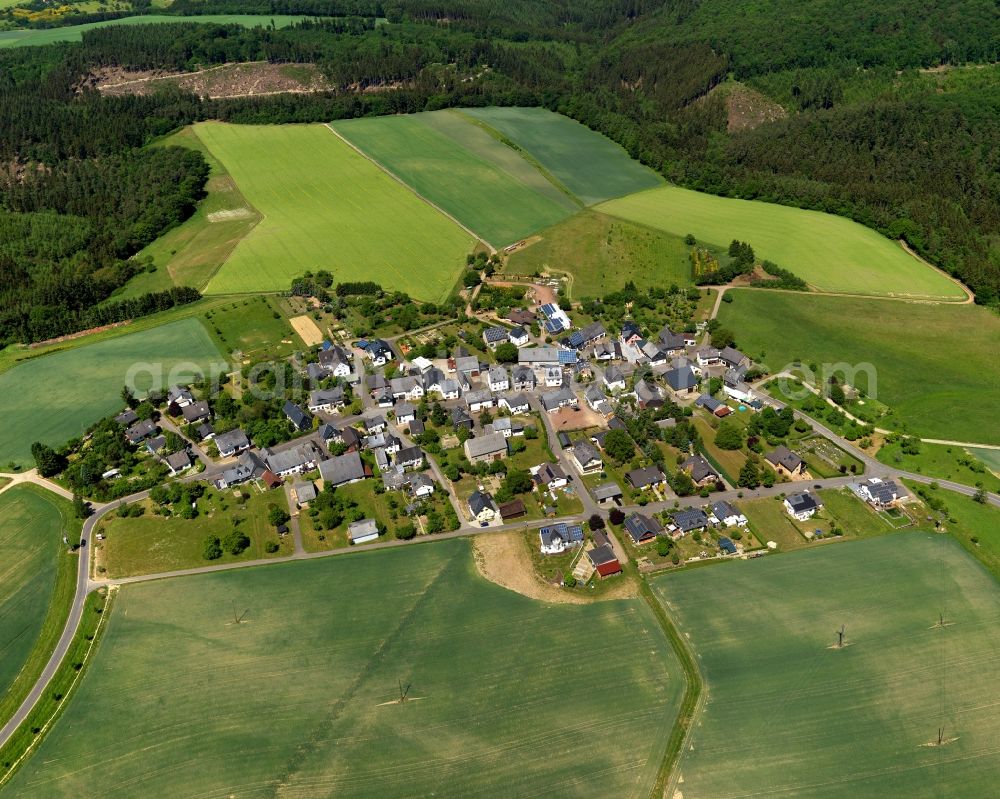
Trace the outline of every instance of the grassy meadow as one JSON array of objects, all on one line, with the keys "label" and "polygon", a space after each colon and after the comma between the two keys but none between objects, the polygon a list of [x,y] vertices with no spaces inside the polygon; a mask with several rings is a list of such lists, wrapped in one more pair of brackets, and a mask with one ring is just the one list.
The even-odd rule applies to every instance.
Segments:
[{"label": "grassy meadow", "polygon": [[886,424],[905,422],[909,432],[923,437],[1000,445],[1000,428],[995,421],[995,409],[1000,406],[1000,372],[993,365],[1000,363],[1000,317],[983,307],[922,304],[857,298],[814,296],[746,289],[729,291],[735,301],[721,304],[719,318],[723,326],[735,332],[738,346],[754,359],[766,363],[773,373],[800,359],[803,364],[872,364],[876,369],[877,387],[861,386],[895,412]]},{"label": "grassy meadow", "polygon": [[[37,752],[6,786],[8,796],[229,796],[507,796],[646,797],[659,767],[684,688],[680,667],[650,608],[640,599],[569,605],[539,603],[484,581],[476,572],[468,540],[453,541],[124,586],[120,591],[102,644],[73,700]],[[408,701],[399,705],[399,684],[409,688]],[[233,606],[245,621],[235,624]]]},{"label": "grassy meadow", "polygon": [[540,232],[540,240],[510,256],[506,270],[515,274],[549,271],[568,273],[571,277],[570,291],[573,298],[598,297],[620,289],[630,280],[640,288],[653,286],[688,285],[691,281],[691,268],[688,255],[689,249],[679,237],[592,211],[585,211]]},{"label": "grassy meadow", "polygon": [[868,228],[842,217],[763,202],[725,198],[672,186],[663,186],[605,203],[597,207],[600,211],[681,236],[692,234],[699,240],[725,248],[734,239],[750,242],[759,258],[770,260],[791,271],[819,291],[962,301],[966,295],[959,285],[905,252],[899,245]]},{"label": "grassy meadow", "polygon": [[579,207],[516,152],[464,117],[452,111],[337,121],[331,125],[337,132],[412,188],[497,248],[517,241],[574,213]]},{"label": "grassy meadow", "polygon": [[13,461],[23,466],[34,465],[29,449],[35,440],[55,446],[83,433],[90,424],[122,407],[120,392],[132,369],[136,369],[136,388],[141,394],[156,385],[188,381],[195,372],[206,373],[210,365],[221,361],[219,351],[198,319],[188,318],[143,331],[106,339],[89,345],[74,347],[22,362],[0,375],[0,416],[5,421],[0,427],[0,465]]},{"label": "grassy meadow", "polygon": [[[985,795],[1000,776],[995,750],[1000,721],[993,709],[998,697],[1000,633],[994,621],[1000,612],[1000,596],[995,579],[948,537],[924,533],[907,533],[675,574],[655,579],[654,588],[696,653],[706,681],[707,703],[679,765],[683,794],[701,798],[742,796],[851,797],[964,797]],[[840,626],[845,625],[847,647],[834,648]],[[944,726],[946,746],[935,747],[939,726]],[[936,628],[941,613],[950,625]]]},{"label": "grassy meadow", "polygon": [[286,290],[293,279],[307,270],[328,269],[337,281],[372,280],[421,300],[440,301],[448,295],[475,242],[467,233],[350,147],[324,125],[231,125],[206,121],[195,126],[195,132],[235,180],[247,201],[264,217],[239,243],[205,288],[208,293],[247,293]]},{"label": "grassy meadow", "polygon": [[[971,486],[981,484],[989,491],[1000,492],[1000,477],[993,471],[1000,472],[1000,451],[985,449],[966,449],[958,446],[920,442],[918,454],[903,453],[901,442],[883,444],[876,455],[879,461],[895,468],[936,478],[949,480]],[[998,459],[993,465],[988,459],[991,454]]]},{"label": "grassy meadow", "polygon": [[205,327],[224,353],[240,353],[243,360],[285,357],[304,348],[304,342],[294,331],[275,298],[266,296],[239,298],[219,308],[206,311],[203,317]]},{"label": "grassy meadow", "polygon": [[31,29],[0,31],[0,48],[51,44],[57,42],[77,42],[81,40],[84,32],[96,28],[113,25],[166,24],[196,22],[222,24],[236,24],[246,27],[261,27],[268,26],[273,22],[276,27],[286,27],[308,18],[303,16],[222,14],[218,15],[178,16],[156,15],[143,15],[47,29]]},{"label": "grassy meadow", "polygon": [[68,502],[34,485],[13,486],[0,495],[0,724],[7,721],[34,682],[44,665],[65,622],[73,596],[77,559],[68,553],[62,542],[63,533],[74,540],[72,513]]},{"label": "grassy meadow", "polygon": [[462,113],[482,123],[503,139],[521,150],[542,169],[586,205],[650,188],[662,184],[662,177],[631,158],[623,148],[602,135],[569,118],[542,108],[490,107],[489,108],[463,109]]}]

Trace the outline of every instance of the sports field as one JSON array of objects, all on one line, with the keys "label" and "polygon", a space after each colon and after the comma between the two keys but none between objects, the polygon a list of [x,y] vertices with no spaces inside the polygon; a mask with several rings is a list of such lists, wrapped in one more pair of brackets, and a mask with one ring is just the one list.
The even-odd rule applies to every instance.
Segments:
[{"label": "sports field", "polygon": [[[46,492],[29,486],[15,486],[0,495],[0,697],[5,697],[22,668],[26,665],[42,633],[56,587],[59,556],[66,551],[62,543],[63,525],[63,512],[57,499]],[[69,580],[69,594],[64,596],[66,613],[55,611],[53,621],[63,623],[72,597],[72,579]],[[39,667],[44,664],[47,655],[38,652]],[[14,709],[5,707],[0,724],[7,720],[5,713]]]},{"label": "sports field", "polygon": [[264,217],[240,242],[207,286],[207,293],[249,293],[287,289],[292,279],[309,270],[328,269],[338,281],[372,280],[421,300],[439,302],[447,296],[475,243],[470,235],[350,147],[324,125],[232,125],[206,121],[195,126],[196,133],[233,178],[249,203]]},{"label": "sports field", "polygon": [[462,113],[479,121],[518,147],[586,205],[591,205],[614,197],[618,197],[662,184],[662,177],[631,158],[623,148],[602,135],[569,118],[541,108],[490,107],[479,109],[463,109]]},{"label": "sports field", "polygon": [[114,25],[163,24],[195,22],[223,24],[237,24],[246,27],[258,27],[269,26],[273,20],[276,27],[287,27],[309,17],[281,15],[250,15],[233,14],[227,15],[168,16],[164,15],[143,15],[55,28],[0,31],[0,48],[33,45],[45,45],[57,42],[76,42],[81,40],[84,32],[96,28]]},{"label": "sports field", "polygon": [[866,227],[842,217],[762,202],[725,198],[672,186],[663,186],[599,205],[598,210],[682,236],[691,233],[698,239],[726,248],[733,239],[750,242],[758,258],[770,260],[791,271],[820,291],[963,301],[966,295],[959,285],[907,253],[895,243]]},{"label": "sports field", "polygon": [[[1000,718],[994,710],[999,699],[1000,593],[995,579],[950,537],[923,533],[905,533],[659,577],[653,585],[695,651],[706,681],[707,702],[679,765],[683,796],[704,799],[719,797],[967,797],[988,795],[1000,777]],[[846,627],[845,648],[835,648],[840,626]],[[944,729],[944,746],[936,746],[939,728]]]},{"label": "sports field", "polygon": [[519,154],[461,115],[451,110],[426,113],[346,120],[331,124],[336,131],[415,190],[497,248],[517,241],[574,213],[580,207]]},{"label": "sports field", "polygon": [[120,392],[131,370],[135,373],[137,391],[146,392],[155,384],[190,381],[194,372],[206,374],[210,364],[222,361],[219,352],[198,319],[184,320],[25,361],[0,375],[0,465],[13,460],[24,466],[34,465],[30,453],[31,443],[38,441],[54,446],[82,433],[90,424],[122,407]]},{"label": "sports field", "polygon": [[[455,541],[126,586],[121,589],[103,642],[76,695],[32,759],[15,776],[4,794],[11,796],[336,796],[501,796],[647,797],[662,757],[683,688],[679,666],[649,607],[637,599],[582,605],[553,605],[536,602],[486,582],[476,573],[468,540]],[[399,704],[400,686],[408,690],[406,703]]]},{"label": "sports field", "polygon": [[721,304],[719,318],[723,326],[735,331],[738,346],[754,359],[763,361],[775,373],[800,358],[804,364],[872,364],[878,384],[870,388],[859,370],[859,384],[894,410],[895,424],[904,419],[910,433],[925,437],[1000,445],[1000,427],[996,423],[995,409],[1000,406],[1000,371],[990,366],[1000,362],[1000,317],[981,306],[931,305],[858,298],[815,296],[744,289],[727,292],[735,301]]},{"label": "sports field", "polygon": [[535,271],[565,272],[572,276],[570,290],[572,298],[599,297],[620,289],[630,280],[641,288],[655,286],[666,288],[673,284],[683,286],[691,283],[691,268],[688,255],[689,249],[679,237],[592,211],[584,211],[540,233],[540,240],[510,256],[506,270],[515,274],[530,274]]}]

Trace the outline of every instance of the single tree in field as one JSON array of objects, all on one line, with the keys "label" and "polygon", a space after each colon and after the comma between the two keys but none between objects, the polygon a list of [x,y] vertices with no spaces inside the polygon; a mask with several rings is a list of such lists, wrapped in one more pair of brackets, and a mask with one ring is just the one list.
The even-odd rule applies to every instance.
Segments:
[{"label": "single tree in field", "polygon": [[290,517],[289,513],[277,505],[273,504],[269,505],[268,517],[271,525],[277,527],[289,521]]},{"label": "single tree in field", "polygon": [[760,484],[760,471],[758,466],[754,460],[748,458],[741,470],[738,479],[738,485],[742,487],[751,488],[757,488]]}]

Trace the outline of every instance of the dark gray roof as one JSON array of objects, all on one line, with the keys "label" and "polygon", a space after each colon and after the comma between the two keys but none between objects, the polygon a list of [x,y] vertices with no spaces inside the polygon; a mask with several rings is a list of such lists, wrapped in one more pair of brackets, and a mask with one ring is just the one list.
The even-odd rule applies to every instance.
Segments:
[{"label": "dark gray roof", "polygon": [[579,440],[573,446],[573,454],[578,463],[583,466],[592,461],[602,461],[601,456],[597,449],[588,441],[584,440]]},{"label": "dark gray roof", "polygon": [[290,400],[287,400],[283,407],[283,411],[287,418],[300,430],[304,430],[311,426],[311,421],[312,417],[301,408]]},{"label": "dark gray roof", "polygon": [[359,454],[355,451],[320,463],[320,473],[325,483],[335,486],[356,480],[364,478],[365,474],[364,467]]},{"label": "dark gray roof", "polygon": [[786,445],[779,445],[771,452],[764,455],[771,464],[780,465],[789,471],[795,471],[805,464],[802,458],[792,451]]},{"label": "dark gray roof", "polygon": [[704,511],[698,508],[690,508],[677,511],[672,514],[672,518],[675,524],[684,532],[706,527],[708,524],[708,519]]},{"label": "dark gray roof", "polygon": [[693,388],[698,385],[698,380],[690,366],[686,365],[666,372],[664,376],[671,388],[676,391],[687,390]]},{"label": "dark gray roof", "polygon": [[474,438],[468,439],[465,443],[465,447],[466,453],[469,458],[474,458],[496,453],[500,452],[507,453],[507,440],[502,433],[490,433]]},{"label": "dark gray roof", "polygon": [[700,455],[694,455],[683,462],[680,468],[690,472],[692,479],[696,482],[700,482],[710,476],[718,477],[718,474],[705,459]]},{"label": "dark gray roof", "polygon": [[721,521],[730,516],[737,516],[741,515],[737,508],[728,502],[724,501],[718,501],[711,506],[713,515]]},{"label": "dark gray roof", "polygon": [[595,568],[608,563],[617,562],[617,558],[609,544],[604,544],[588,551],[587,554],[589,560]]},{"label": "dark gray roof", "polygon": [[658,466],[652,465],[629,471],[625,476],[626,478],[633,487],[638,489],[661,482],[666,478]]},{"label": "dark gray roof", "polygon": [[477,491],[470,496],[468,503],[473,515],[478,516],[484,509],[493,508],[492,498],[488,493]]},{"label": "dark gray roof", "polygon": [[216,445],[220,452],[231,451],[248,447],[250,442],[244,431],[240,429],[236,429],[216,435],[215,440]]},{"label": "dark gray roof", "polygon": [[208,403],[203,400],[190,404],[182,409],[182,415],[185,420],[189,422],[198,421],[209,416],[210,412]]},{"label": "dark gray roof", "polygon": [[626,531],[635,543],[640,543],[654,537],[662,531],[662,526],[654,519],[638,513],[633,513],[625,519],[624,526]]},{"label": "dark gray roof", "polygon": [[165,461],[173,470],[177,470],[185,468],[191,465],[192,461],[190,454],[185,449],[166,456]]},{"label": "dark gray roof", "polygon": [[419,446],[411,446],[402,449],[396,453],[395,459],[397,463],[403,464],[420,461],[423,459],[423,452]]},{"label": "dark gray roof", "polygon": [[595,487],[592,491],[593,496],[599,501],[619,497],[623,495],[621,488],[616,483],[607,483]]},{"label": "dark gray roof", "polygon": [[816,510],[822,505],[811,493],[806,492],[799,493],[788,495],[785,500],[795,513],[811,510]]},{"label": "dark gray roof", "polygon": [[485,341],[491,343],[506,341],[508,336],[508,330],[502,327],[494,326],[486,329],[483,334]]},{"label": "dark gray roof", "polygon": [[738,366],[747,357],[740,351],[732,347],[728,346],[720,350],[720,357],[724,362],[733,366]]}]

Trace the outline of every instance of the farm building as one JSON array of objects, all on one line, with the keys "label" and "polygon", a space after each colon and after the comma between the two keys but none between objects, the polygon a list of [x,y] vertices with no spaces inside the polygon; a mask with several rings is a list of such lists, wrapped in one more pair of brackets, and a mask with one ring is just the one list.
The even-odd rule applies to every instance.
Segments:
[{"label": "farm building", "polygon": [[521,499],[515,499],[500,505],[498,509],[501,517],[505,521],[522,517],[527,513],[524,503]]},{"label": "farm building", "polygon": [[473,438],[467,439],[464,445],[464,449],[467,459],[473,464],[500,460],[506,456],[508,451],[508,445],[506,437],[501,433],[491,433]]},{"label": "farm building", "polygon": [[621,573],[622,569],[619,561],[609,544],[603,544],[590,550],[586,553],[590,562],[594,567],[595,571],[603,578]]},{"label": "farm building", "polygon": [[362,544],[374,541],[379,537],[379,532],[377,524],[375,520],[369,518],[351,523],[348,528],[348,533],[351,544]]},{"label": "farm building", "polygon": [[356,451],[324,461],[319,464],[320,475],[326,485],[335,487],[365,479],[369,474],[359,455]]},{"label": "farm building", "polygon": [[316,489],[313,483],[309,481],[301,481],[293,484],[291,488],[291,492],[297,507],[302,508],[307,507],[309,503],[313,501],[317,495]]}]

